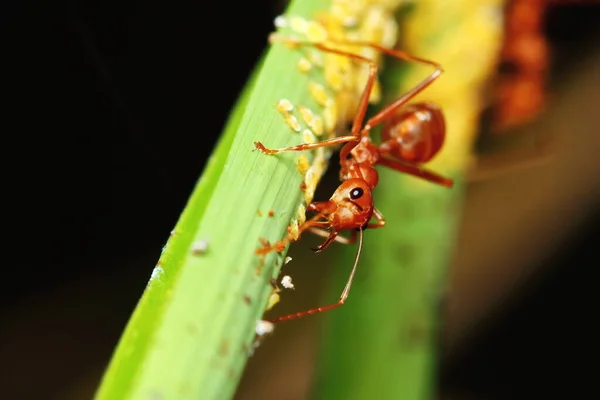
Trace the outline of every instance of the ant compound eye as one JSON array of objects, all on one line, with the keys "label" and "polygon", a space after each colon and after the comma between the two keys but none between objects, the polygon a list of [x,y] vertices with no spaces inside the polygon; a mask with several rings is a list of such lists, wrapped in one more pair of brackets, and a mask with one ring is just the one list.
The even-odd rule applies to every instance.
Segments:
[{"label": "ant compound eye", "polygon": [[350,193],[350,198],[354,200],[355,200],[363,196],[364,192],[362,188],[358,187],[353,189],[352,189]]}]

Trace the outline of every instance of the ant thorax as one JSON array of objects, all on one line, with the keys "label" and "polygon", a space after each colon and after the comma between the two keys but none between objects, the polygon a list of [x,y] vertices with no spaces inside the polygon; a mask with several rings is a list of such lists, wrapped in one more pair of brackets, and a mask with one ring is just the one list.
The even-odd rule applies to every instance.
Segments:
[{"label": "ant thorax", "polygon": [[374,165],[378,162],[380,157],[380,153],[377,147],[372,142],[370,136],[364,136],[358,143],[350,152],[354,161],[357,163],[364,163]]},{"label": "ant thorax", "polygon": [[370,188],[374,188],[378,182],[378,173],[374,166],[380,160],[380,154],[376,146],[371,141],[370,137],[363,137],[359,143],[352,149],[348,155],[348,158],[340,160],[341,167],[340,174],[340,179],[343,181],[354,178],[357,178],[365,181]]}]

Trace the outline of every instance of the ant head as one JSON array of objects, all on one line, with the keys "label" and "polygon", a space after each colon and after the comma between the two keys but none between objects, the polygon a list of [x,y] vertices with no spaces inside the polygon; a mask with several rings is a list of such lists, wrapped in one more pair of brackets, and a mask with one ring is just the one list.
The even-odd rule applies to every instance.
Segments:
[{"label": "ant head", "polygon": [[353,202],[362,206],[369,206],[372,202],[371,188],[365,180],[357,178],[354,178],[343,181],[334,193],[330,199],[338,203],[342,201],[350,200]]},{"label": "ant head", "polygon": [[336,209],[332,216],[334,216],[333,224],[338,230],[359,228],[366,224],[371,219],[374,207],[371,189],[368,183],[362,179],[354,178],[345,181],[339,186],[330,199],[329,202],[336,205]]},{"label": "ant head", "polygon": [[[331,232],[355,229],[362,229],[372,219],[374,208],[370,182],[360,178],[350,178],[343,181],[328,201],[318,202],[313,202],[307,207],[307,211],[315,212],[321,215],[319,217],[327,220]],[[375,169],[371,167],[371,170],[375,171]]]}]

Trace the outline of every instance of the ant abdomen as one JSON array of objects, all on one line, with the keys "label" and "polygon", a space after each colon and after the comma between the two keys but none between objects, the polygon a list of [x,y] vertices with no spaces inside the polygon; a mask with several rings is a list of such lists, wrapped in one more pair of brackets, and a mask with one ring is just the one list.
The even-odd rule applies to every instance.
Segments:
[{"label": "ant abdomen", "polygon": [[412,163],[425,163],[434,157],[441,150],[445,137],[445,123],[443,114],[440,107],[433,103],[425,102],[408,105],[398,110],[396,114],[385,121],[382,130],[382,143],[380,147],[381,152]]}]

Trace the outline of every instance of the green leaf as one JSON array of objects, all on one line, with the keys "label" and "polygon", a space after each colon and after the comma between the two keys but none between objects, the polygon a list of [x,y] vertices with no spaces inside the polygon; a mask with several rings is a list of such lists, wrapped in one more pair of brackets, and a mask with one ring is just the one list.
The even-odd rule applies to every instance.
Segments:
[{"label": "green leaf", "polygon": [[[319,370],[315,390],[315,399],[381,399],[424,400],[436,398],[436,369],[440,357],[438,347],[441,328],[442,305],[446,295],[446,279],[451,260],[464,191],[464,170],[468,164],[472,142],[477,131],[478,114],[482,106],[480,96],[488,78],[494,71],[495,63],[502,37],[502,0],[497,0],[453,2],[445,0],[424,0],[415,3],[403,17],[400,32],[403,49],[441,63],[446,72],[419,96],[419,101],[434,101],[443,108],[446,120],[446,141],[441,154],[428,167],[455,180],[455,186],[449,190],[381,167],[378,187],[374,191],[375,206],[386,216],[387,224],[384,228],[365,232],[365,245],[352,291],[344,307],[329,313],[321,345]],[[402,70],[389,65],[386,69],[383,79],[384,96],[388,101],[409,89],[428,72],[418,65]],[[336,284],[326,298],[335,298],[348,277],[346,268],[335,270],[333,279]],[[351,266],[356,249],[346,249],[339,263]]]},{"label": "green leaf", "polygon": [[[256,321],[260,319],[271,290],[270,279],[277,274],[283,255],[268,255],[263,265],[255,253],[261,237],[273,241],[283,237],[290,222],[296,215],[304,197],[300,187],[302,176],[297,169],[296,162],[300,154],[264,155],[254,149],[253,141],[260,141],[271,147],[280,147],[303,142],[301,136],[293,132],[274,107],[281,98],[318,110],[308,91],[308,81],[323,82],[322,72],[312,71],[308,76],[298,73],[296,65],[302,53],[276,44],[269,49],[237,104],[223,135],[178,222],[118,345],[96,395],[97,400],[132,399],[219,399],[232,397],[252,346]],[[290,13],[310,18],[317,8],[327,7],[328,1],[294,1],[289,8]],[[205,252],[193,251],[195,244],[200,242],[208,245]],[[266,215],[270,209],[275,211],[273,218]],[[312,152],[304,152],[310,162]]]}]

